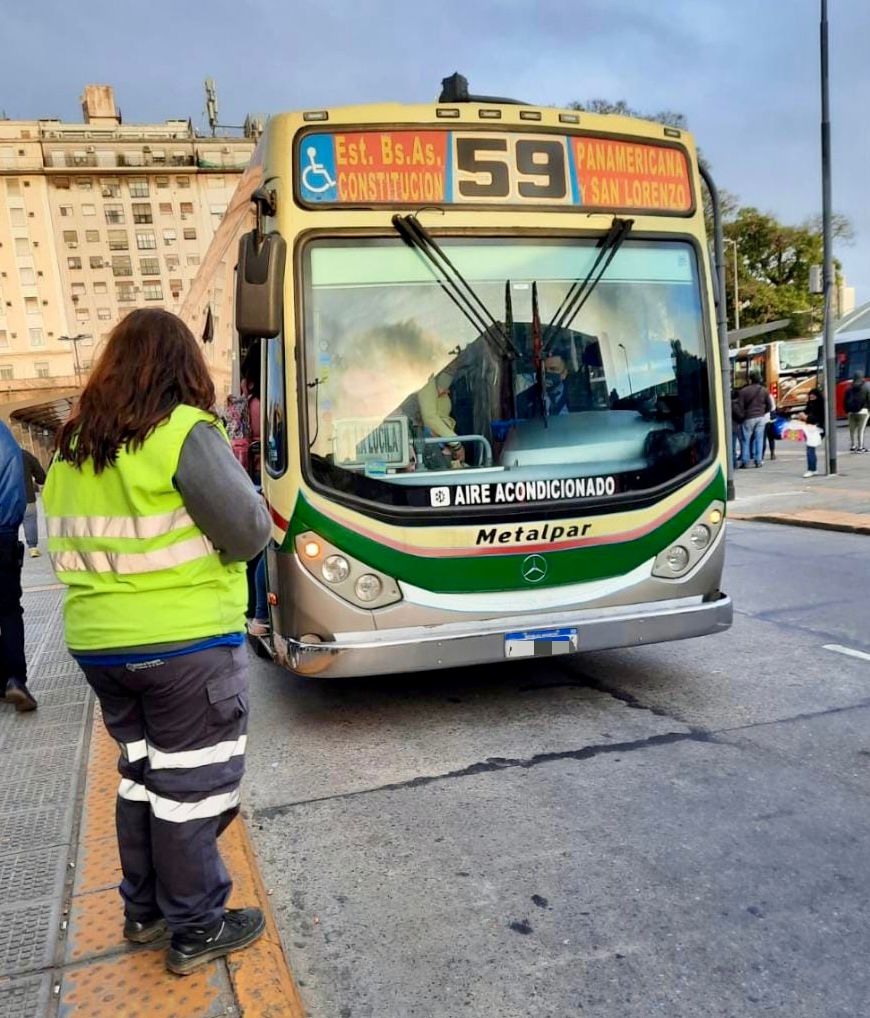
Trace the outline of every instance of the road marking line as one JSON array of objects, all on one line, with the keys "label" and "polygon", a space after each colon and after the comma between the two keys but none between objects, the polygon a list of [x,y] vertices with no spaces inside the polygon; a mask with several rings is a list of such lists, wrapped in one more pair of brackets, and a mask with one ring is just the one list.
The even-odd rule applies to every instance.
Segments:
[{"label": "road marking line", "polygon": [[864,660],[870,661],[870,653],[864,652],[840,645],[824,645],[823,649]]}]

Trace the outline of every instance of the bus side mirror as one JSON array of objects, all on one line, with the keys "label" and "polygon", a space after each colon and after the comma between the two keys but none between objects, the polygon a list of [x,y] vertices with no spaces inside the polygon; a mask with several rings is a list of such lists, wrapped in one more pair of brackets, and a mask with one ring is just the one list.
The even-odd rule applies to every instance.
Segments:
[{"label": "bus side mirror", "polygon": [[283,326],[283,288],[286,257],[286,242],[279,233],[262,234],[255,230],[243,236],[240,241],[237,273],[235,314],[236,328],[240,338],[273,338],[281,333]]}]

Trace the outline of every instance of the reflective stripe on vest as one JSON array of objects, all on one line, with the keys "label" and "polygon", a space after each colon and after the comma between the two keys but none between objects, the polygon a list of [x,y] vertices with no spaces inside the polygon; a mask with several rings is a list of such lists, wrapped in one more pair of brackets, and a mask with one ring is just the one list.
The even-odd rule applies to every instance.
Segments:
[{"label": "reflective stripe on vest", "polygon": [[85,572],[90,573],[114,573],[125,575],[154,572],[173,568],[213,554],[215,550],[214,545],[203,534],[163,548],[142,552],[68,551],[50,552],[51,563],[57,573]]},{"label": "reflective stripe on vest", "polygon": [[117,516],[71,516],[49,517],[47,521],[48,536],[64,538],[112,538],[149,539],[171,532],[196,526],[185,507],[165,513],[139,517]]}]

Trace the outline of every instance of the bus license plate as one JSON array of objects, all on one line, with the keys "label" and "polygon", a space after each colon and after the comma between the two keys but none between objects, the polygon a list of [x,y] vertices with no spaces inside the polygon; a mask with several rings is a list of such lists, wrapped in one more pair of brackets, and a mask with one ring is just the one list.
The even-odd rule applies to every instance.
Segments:
[{"label": "bus license plate", "polygon": [[578,650],[578,637],[576,629],[558,628],[516,632],[505,634],[505,654],[506,658],[545,657],[573,653]]}]

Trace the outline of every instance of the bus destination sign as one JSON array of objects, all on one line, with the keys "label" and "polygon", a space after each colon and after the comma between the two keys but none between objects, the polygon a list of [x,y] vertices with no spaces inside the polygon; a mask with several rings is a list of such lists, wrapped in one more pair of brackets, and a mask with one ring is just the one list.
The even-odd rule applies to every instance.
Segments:
[{"label": "bus destination sign", "polygon": [[297,169],[298,195],[307,204],[367,206],[390,205],[469,204],[501,206],[546,205],[586,210],[601,209],[673,214],[689,214],[694,207],[687,157],[682,148],[642,141],[593,136],[528,134],[503,132],[471,132],[422,130],[344,131],[304,135],[299,144]]}]

